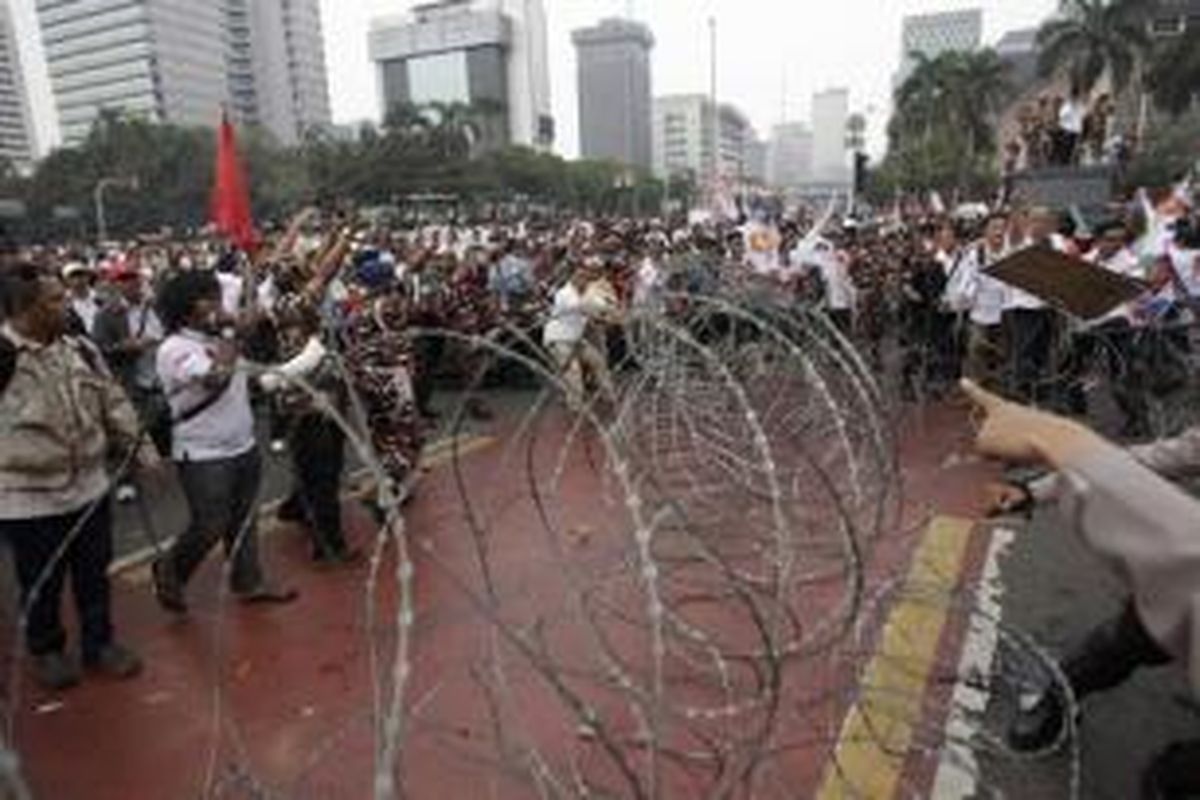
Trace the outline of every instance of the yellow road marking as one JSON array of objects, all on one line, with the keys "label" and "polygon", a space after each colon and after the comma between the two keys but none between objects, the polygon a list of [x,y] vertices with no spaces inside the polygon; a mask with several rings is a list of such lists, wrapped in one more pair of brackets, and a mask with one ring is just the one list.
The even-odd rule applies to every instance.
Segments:
[{"label": "yellow road marking", "polygon": [[948,615],[946,599],[959,580],[973,523],[968,520],[940,517],[933,520],[918,546],[903,590],[884,627],[878,647],[860,679],[858,699],[845,718],[839,740],[825,770],[817,800],[852,798],[871,800],[893,800],[917,726],[920,722],[926,690]]},{"label": "yellow road marking", "polygon": [[489,447],[496,443],[496,438],[491,436],[474,436],[442,441],[427,449],[422,453],[421,464],[422,469],[433,469],[454,459]]}]

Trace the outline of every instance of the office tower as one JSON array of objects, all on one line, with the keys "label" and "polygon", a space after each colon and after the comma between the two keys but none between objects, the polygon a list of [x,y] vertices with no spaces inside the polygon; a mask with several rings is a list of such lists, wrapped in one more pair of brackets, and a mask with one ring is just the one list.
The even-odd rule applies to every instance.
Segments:
[{"label": "office tower", "polygon": [[552,145],[555,133],[551,107],[545,15],[540,0],[444,0],[414,7],[407,15],[374,20],[369,37],[369,50],[378,72],[383,114],[398,104],[459,103],[471,105],[480,113],[484,148],[492,148],[515,144],[546,148]]},{"label": "office tower", "polygon": [[846,128],[849,116],[849,92],[845,89],[832,89],[814,94],[812,105],[813,151],[813,180],[822,183],[848,183],[850,175],[846,145]]},{"label": "office tower", "polygon": [[917,53],[932,58],[949,51],[974,51],[980,47],[983,29],[983,12],[979,9],[908,16],[903,20],[900,66],[893,83],[898,87],[910,76],[916,64],[913,54]]},{"label": "office tower", "polygon": [[652,118],[651,54],[655,39],[648,28],[636,22],[619,19],[607,19],[594,27],[575,31],[572,38],[577,50],[580,148],[583,158],[612,160],[649,169],[652,164]]},{"label": "office tower", "polygon": [[19,170],[26,170],[31,166],[35,151],[31,114],[17,38],[9,4],[0,1],[0,156]]}]

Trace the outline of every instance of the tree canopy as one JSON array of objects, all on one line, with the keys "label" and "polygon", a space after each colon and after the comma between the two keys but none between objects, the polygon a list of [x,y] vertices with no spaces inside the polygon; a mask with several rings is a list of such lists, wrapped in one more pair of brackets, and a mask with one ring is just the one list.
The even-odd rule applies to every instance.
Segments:
[{"label": "tree canopy", "polygon": [[[689,198],[683,185],[667,186],[644,172],[609,162],[565,160],[555,155],[520,147],[494,147],[500,120],[495,108],[449,104],[394,107],[381,127],[366,126],[354,137],[338,137],[327,131],[311,131],[297,147],[282,147],[263,130],[250,128],[239,131],[239,143],[249,179],[255,216],[262,221],[282,219],[301,206],[351,202],[366,206],[394,204],[414,195],[433,194],[453,197],[466,206],[500,202],[528,202],[552,208],[585,210],[595,213],[656,213],[671,188],[677,201]],[[94,193],[102,179],[116,179],[105,194],[106,225],[114,236],[203,226],[207,221],[215,155],[215,133],[209,129],[154,124],[139,118],[105,111],[81,145],[58,150],[39,164],[31,177],[0,176],[2,199],[22,200],[27,208],[27,219],[9,225],[9,231],[33,240],[94,236]]]},{"label": "tree canopy", "polygon": [[916,66],[911,75],[896,90],[894,115],[889,126],[890,150],[878,177],[896,189],[926,189],[974,191],[994,180],[994,165],[996,149],[995,122],[1010,92],[1006,65],[992,49],[977,52],[950,51],[933,58],[914,52]]}]

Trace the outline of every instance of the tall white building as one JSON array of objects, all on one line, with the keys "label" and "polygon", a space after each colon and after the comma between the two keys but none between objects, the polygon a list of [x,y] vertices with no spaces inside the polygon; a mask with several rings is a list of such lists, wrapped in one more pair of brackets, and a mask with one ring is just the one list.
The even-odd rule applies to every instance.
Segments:
[{"label": "tall white building", "polygon": [[462,103],[492,108],[493,124],[484,128],[485,147],[515,144],[546,148],[553,144],[555,131],[551,103],[546,20],[541,0],[440,0],[414,7],[407,15],[374,20],[369,36],[369,54],[376,65],[382,113],[400,103]]},{"label": "tall white building", "polygon": [[225,106],[242,122],[261,124],[286,143],[295,142],[304,128],[331,123],[318,0],[37,0],[37,17],[63,143],[71,146],[85,138],[102,110],[107,109],[181,125],[214,125]]},{"label": "tall white building", "polygon": [[771,186],[782,189],[797,189],[811,180],[813,173],[813,156],[814,138],[811,130],[804,123],[794,122],[781,124],[774,127],[768,149],[767,181]]},{"label": "tall white building", "polygon": [[700,94],[660,96],[654,100],[652,137],[654,172],[663,177],[690,172],[700,183],[706,183],[717,177],[736,182],[748,179],[748,152],[754,135],[746,116],[733,105],[721,104],[718,115],[709,96]]},{"label": "tall white building", "polygon": [[849,116],[849,90],[837,88],[815,93],[812,102],[812,126],[813,132],[812,181],[825,184],[848,184],[850,180],[849,158],[846,146],[846,129]]},{"label": "tall white building", "polygon": [[181,124],[212,124],[228,94],[225,59],[223,8],[218,4],[178,0],[156,0],[134,3],[124,0],[37,0],[38,20],[63,140],[68,145],[84,139],[103,108]]},{"label": "tall white building", "polygon": [[974,51],[980,47],[983,30],[983,12],[979,9],[906,16],[903,22],[900,61],[900,66],[895,76],[894,85],[899,86],[909,77],[916,64],[912,54],[919,53],[931,58],[950,51]]},{"label": "tall white building", "polygon": [[0,157],[8,161],[19,170],[28,170],[35,156],[34,132],[19,46],[9,4],[0,1]]}]

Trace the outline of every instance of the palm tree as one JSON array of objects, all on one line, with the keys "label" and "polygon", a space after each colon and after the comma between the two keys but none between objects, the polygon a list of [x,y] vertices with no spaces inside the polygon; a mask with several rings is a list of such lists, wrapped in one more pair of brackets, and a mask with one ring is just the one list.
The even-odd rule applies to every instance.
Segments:
[{"label": "palm tree", "polygon": [[1140,71],[1151,45],[1148,23],[1154,0],[1071,0],[1065,15],[1045,23],[1039,31],[1037,39],[1040,51],[1039,66],[1045,76],[1065,71],[1074,93],[1089,94],[1105,73],[1110,74],[1115,94],[1123,91]]},{"label": "palm tree", "polygon": [[955,179],[960,187],[965,187],[968,178],[978,165],[980,155],[995,151],[994,123],[1010,90],[1006,65],[992,49],[975,53],[950,51],[933,58],[914,53],[916,67],[911,75],[896,91],[897,111],[890,128],[894,147],[911,146],[914,140],[919,141],[928,172],[932,172],[932,163],[942,156],[933,152],[948,140],[957,140]]},{"label": "palm tree", "polygon": [[1148,69],[1147,80],[1155,102],[1164,111],[1177,116],[1189,110],[1200,91],[1200,25],[1193,24],[1180,36],[1172,40],[1156,53]]}]

